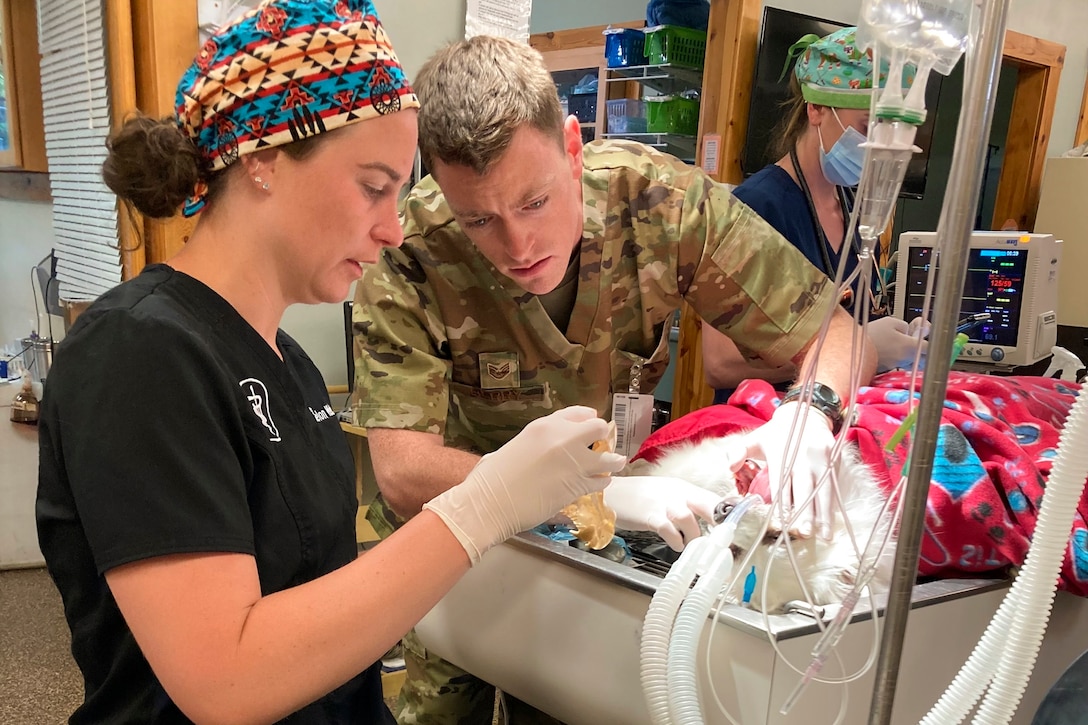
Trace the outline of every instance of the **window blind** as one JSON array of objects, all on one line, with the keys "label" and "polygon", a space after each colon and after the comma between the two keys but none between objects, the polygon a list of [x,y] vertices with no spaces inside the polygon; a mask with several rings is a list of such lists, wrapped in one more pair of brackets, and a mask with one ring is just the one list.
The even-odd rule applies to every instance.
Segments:
[{"label": "window blind", "polygon": [[111,116],[107,68],[103,0],[38,0],[39,36],[45,137],[53,202],[53,222],[60,297],[70,300],[92,300],[121,281],[122,269],[118,237],[118,204],[116,196],[106,187],[101,177],[101,166],[106,157],[105,141],[110,130]]}]

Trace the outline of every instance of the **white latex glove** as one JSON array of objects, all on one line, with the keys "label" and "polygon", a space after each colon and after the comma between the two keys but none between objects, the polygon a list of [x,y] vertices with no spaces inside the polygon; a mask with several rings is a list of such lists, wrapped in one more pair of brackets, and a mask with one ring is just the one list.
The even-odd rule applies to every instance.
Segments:
[{"label": "white latex glove", "polygon": [[610,452],[592,452],[589,447],[596,441],[608,437],[608,424],[591,408],[573,405],[531,422],[514,438],[495,452],[483,456],[464,481],[426,503],[422,508],[434,511],[447,525],[465,549],[473,566],[488,549],[513,535],[546,521],[562,508],[582,495],[603,489],[610,482],[610,474],[620,470],[626,462],[626,457]]},{"label": "white latex glove", "polygon": [[[889,316],[869,321],[867,331],[878,352],[878,372],[884,372],[898,368],[908,368],[912,366],[917,348],[921,346],[922,353],[921,362],[923,366],[928,342],[922,339],[923,326],[915,325],[913,331],[906,321]],[[928,325],[924,331],[928,333]]]},{"label": "white latex glove", "polygon": [[931,330],[931,324],[921,316],[917,316],[908,323],[908,334],[912,336],[927,339]]},{"label": "white latex glove", "polygon": [[702,534],[698,518],[713,524],[714,507],[722,500],[720,496],[680,478],[657,476],[619,476],[613,478],[611,483],[604,491],[605,504],[617,513],[616,528],[639,531],[655,531],[674,551],[682,551],[684,546]]},{"label": "white latex glove", "polygon": [[[827,540],[831,539],[832,499],[831,481],[827,479],[812,501],[802,510],[795,509],[806,501],[830,464],[831,451],[835,441],[828,419],[816,409],[797,400],[780,405],[768,422],[744,436],[739,446],[728,454],[729,467],[735,474],[744,464],[746,458],[766,461],[767,470],[766,484],[769,490],[751,490],[766,496],[775,504],[779,503],[779,492],[782,491],[781,506],[773,506],[774,523],[780,525],[788,523],[792,516],[797,515],[788,529],[791,534],[807,537],[814,533]],[[790,430],[799,407],[802,413],[794,432],[799,439],[794,465],[790,471],[783,471]]]}]

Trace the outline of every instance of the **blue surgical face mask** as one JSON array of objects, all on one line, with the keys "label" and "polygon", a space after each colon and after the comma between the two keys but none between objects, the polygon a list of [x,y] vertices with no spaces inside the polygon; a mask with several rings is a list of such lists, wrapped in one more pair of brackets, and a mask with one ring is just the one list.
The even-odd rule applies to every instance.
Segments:
[{"label": "blue surgical face mask", "polygon": [[821,130],[817,127],[820,144],[820,165],[826,179],[831,183],[838,186],[853,187],[859,184],[866,150],[860,146],[868,139],[853,127],[844,127],[835,110],[831,109],[836,120],[845,131],[828,152],[825,153]]}]

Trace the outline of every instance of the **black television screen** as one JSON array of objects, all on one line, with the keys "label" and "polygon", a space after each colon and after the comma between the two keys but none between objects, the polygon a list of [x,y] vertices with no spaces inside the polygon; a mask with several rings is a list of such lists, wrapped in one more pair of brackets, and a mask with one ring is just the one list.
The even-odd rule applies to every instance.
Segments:
[{"label": "black television screen", "polygon": [[[783,114],[783,107],[790,99],[790,73],[780,80],[789,48],[803,36],[810,33],[822,37],[850,24],[832,20],[824,19],[768,6],[764,9],[749,110],[747,134],[741,161],[742,170],[746,178],[779,159],[773,155],[774,132]],[[926,184],[926,173],[941,82],[940,74],[932,73],[926,88],[927,119],[918,131],[915,142],[922,150],[911,161],[899,196],[922,199]]]}]

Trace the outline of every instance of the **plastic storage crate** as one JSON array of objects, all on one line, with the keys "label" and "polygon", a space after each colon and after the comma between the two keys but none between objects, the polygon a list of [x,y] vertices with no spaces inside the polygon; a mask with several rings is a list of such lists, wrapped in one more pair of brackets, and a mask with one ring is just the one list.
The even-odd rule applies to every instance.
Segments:
[{"label": "plastic storage crate", "polygon": [[607,67],[612,68],[643,65],[648,64],[644,49],[645,43],[645,34],[641,29],[619,28],[609,28],[604,31],[605,39],[605,55]]},{"label": "plastic storage crate", "polygon": [[647,132],[646,107],[645,102],[635,99],[624,98],[606,101],[607,111],[607,132],[611,134],[642,133]]},{"label": "plastic storage crate", "polygon": [[697,69],[701,69],[704,65],[706,46],[706,32],[680,26],[661,25],[645,29],[645,50],[648,65],[656,65],[669,64]]},{"label": "plastic storage crate", "polygon": [[700,105],[698,101],[678,96],[661,96],[646,98],[647,131],[651,133],[666,133],[686,135],[697,135]]}]

